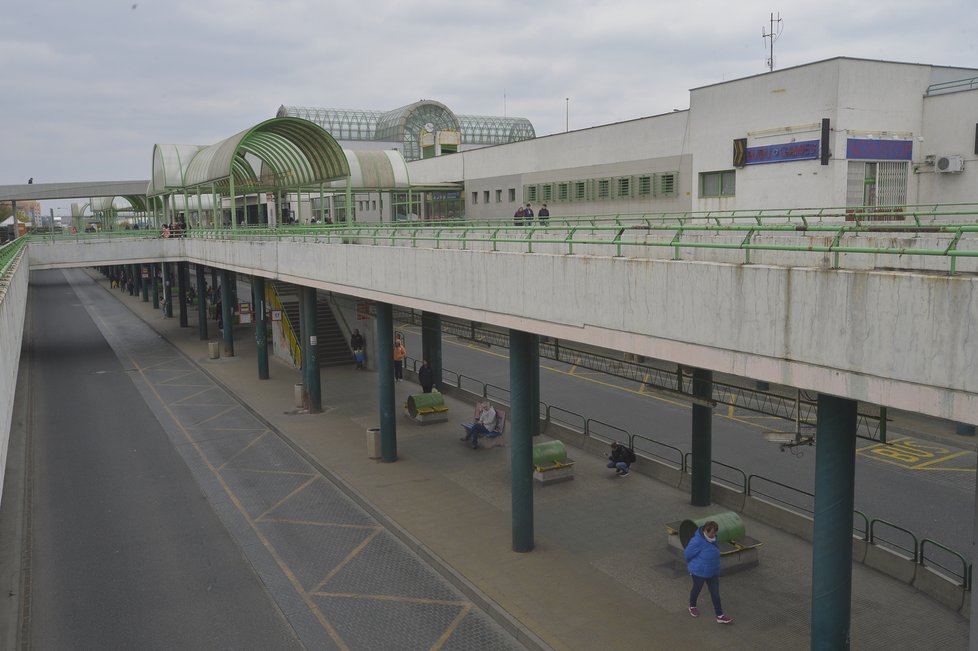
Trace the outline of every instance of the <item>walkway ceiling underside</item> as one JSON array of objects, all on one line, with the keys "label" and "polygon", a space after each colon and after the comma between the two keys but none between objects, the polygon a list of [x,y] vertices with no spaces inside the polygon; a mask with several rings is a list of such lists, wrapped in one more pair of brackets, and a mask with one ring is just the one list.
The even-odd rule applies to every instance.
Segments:
[{"label": "walkway ceiling underside", "polygon": [[[296,118],[276,117],[213,145],[200,147],[186,163],[180,155],[187,153],[192,146],[158,145],[154,160],[154,178],[150,185],[151,193],[161,194],[161,187],[170,193],[206,191],[216,191],[222,194],[258,191],[291,190],[318,185],[350,176],[350,166],[342,149],[328,132],[312,122]],[[180,185],[171,184],[172,174],[165,164],[175,162],[183,166]],[[157,180],[157,160],[162,161],[158,171],[166,175]]]},{"label": "walkway ceiling underside", "polygon": [[147,212],[147,201],[145,196],[139,196],[127,195],[121,197],[129,204],[129,208],[119,208],[114,206],[114,201],[116,197],[93,197],[88,205],[93,212],[117,211],[128,212]]}]

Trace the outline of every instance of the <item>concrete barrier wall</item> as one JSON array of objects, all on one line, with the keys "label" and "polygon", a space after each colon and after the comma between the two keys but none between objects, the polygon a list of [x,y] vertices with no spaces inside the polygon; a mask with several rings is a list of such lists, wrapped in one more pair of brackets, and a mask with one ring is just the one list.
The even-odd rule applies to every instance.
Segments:
[{"label": "concrete barrier wall", "polygon": [[15,264],[14,270],[0,284],[0,492],[2,490],[9,446],[14,402],[26,312],[29,272],[26,256],[22,254],[20,262]]},{"label": "concrete barrier wall", "polygon": [[978,321],[978,277],[863,270],[842,270],[632,258],[469,250],[296,241],[205,240],[193,239],[154,239],[30,245],[31,266],[73,266],[152,259],[181,259],[375,300],[717,371],[846,397],[966,423],[978,418],[978,353],[969,325]]}]

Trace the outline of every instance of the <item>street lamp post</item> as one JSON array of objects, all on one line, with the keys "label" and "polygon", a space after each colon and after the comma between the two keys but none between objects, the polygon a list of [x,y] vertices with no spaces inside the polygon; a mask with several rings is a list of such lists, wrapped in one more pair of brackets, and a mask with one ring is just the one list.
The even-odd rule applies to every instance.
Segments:
[{"label": "street lamp post", "polygon": [[565,132],[569,132],[569,97],[565,97]]}]

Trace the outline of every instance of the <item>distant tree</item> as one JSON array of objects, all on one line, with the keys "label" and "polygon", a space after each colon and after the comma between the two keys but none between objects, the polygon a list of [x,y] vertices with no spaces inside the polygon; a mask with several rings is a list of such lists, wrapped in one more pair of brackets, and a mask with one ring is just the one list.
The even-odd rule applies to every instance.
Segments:
[{"label": "distant tree", "polygon": [[0,202],[0,221],[4,221],[11,215],[12,211],[12,207],[10,202]]}]

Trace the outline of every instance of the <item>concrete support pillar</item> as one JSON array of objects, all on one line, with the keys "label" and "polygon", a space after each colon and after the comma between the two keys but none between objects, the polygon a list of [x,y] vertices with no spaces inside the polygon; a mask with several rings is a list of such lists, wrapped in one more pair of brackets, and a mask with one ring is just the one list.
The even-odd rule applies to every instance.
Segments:
[{"label": "concrete support pillar", "polygon": [[[711,504],[712,438],[712,407],[694,404],[692,408],[691,476],[691,504],[695,506],[707,506]],[[692,394],[709,400],[712,396],[712,371],[694,368],[692,380]]]},{"label": "concrete support pillar", "polygon": [[528,552],[534,549],[534,535],[532,469],[532,422],[535,417],[531,393],[532,377],[539,371],[532,368],[533,351],[539,349],[538,336],[510,329],[510,384],[511,406],[510,423],[508,427],[511,439],[512,509],[512,549],[516,552]]},{"label": "concrete support pillar", "polygon": [[163,307],[164,313],[166,318],[173,318],[172,283],[172,274],[171,263],[162,262],[164,304]]},{"label": "concrete support pillar", "polygon": [[381,461],[386,462],[393,462],[397,460],[394,377],[393,360],[393,311],[390,303],[376,302],[376,348],[379,383],[379,410],[381,434]]},{"label": "concrete support pillar", "polygon": [[265,279],[260,276],[252,276],[253,300],[255,318],[254,322],[256,342],[258,370],[259,379],[264,380],[269,379],[268,345],[267,338],[267,325],[265,307]]},{"label": "concrete support pillar", "polygon": [[529,378],[529,398],[532,415],[530,423],[531,427],[531,436],[538,436],[541,432],[540,407],[540,375],[539,352],[539,336],[533,335],[534,343],[529,351],[527,361],[530,373]]},{"label": "concrete support pillar", "polygon": [[441,317],[438,313],[422,312],[421,320],[422,326],[422,358],[427,360],[431,368],[435,388],[441,391],[443,379],[441,326]]},{"label": "concrete support pillar", "polygon": [[195,267],[196,283],[196,288],[198,299],[198,331],[199,339],[203,341],[208,339],[207,311],[207,300],[205,288],[205,267],[197,263]]},{"label": "concrete support pillar", "polygon": [[815,503],[813,544],[811,650],[836,650],[849,648],[852,570],[852,516],[854,505],[855,452],[857,417],[857,401],[820,394],[817,403]]},{"label": "concrete support pillar", "polygon": [[221,313],[224,355],[226,357],[234,357],[234,352],[233,323],[232,316],[232,299],[230,277],[230,273],[226,270],[222,269],[220,272],[221,280]]},{"label": "concrete support pillar", "polygon": [[141,290],[141,277],[139,271],[139,265],[135,264],[130,264],[130,272],[132,276],[133,284],[133,290],[130,295],[138,296]]},{"label": "concrete support pillar", "polygon": [[152,277],[152,290],[153,294],[152,298],[153,310],[161,308],[159,302],[160,288],[159,286],[160,282],[160,278],[157,273],[155,264],[149,264],[148,268]]},{"label": "concrete support pillar", "polygon": [[303,355],[304,395],[307,410],[311,413],[320,413],[322,409],[322,404],[320,380],[320,370],[318,354],[317,322],[317,293],[315,288],[300,286],[301,316],[302,321],[301,330],[305,346]]},{"label": "concrete support pillar", "polygon": [[142,302],[149,302],[149,291],[151,283],[147,272],[147,277],[143,277],[144,272],[152,268],[151,266],[139,264],[138,269],[140,280],[140,284],[142,296]]},{"label": "concrete support pillar", "polygon": [[177,270],[178,293],[179,315],[179,323],[180,327],[188,327],[188,295],[187,288],[189,284],[189,269],[187,261],[176,262]]}]

